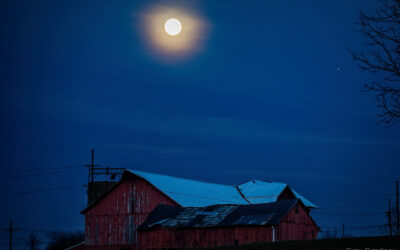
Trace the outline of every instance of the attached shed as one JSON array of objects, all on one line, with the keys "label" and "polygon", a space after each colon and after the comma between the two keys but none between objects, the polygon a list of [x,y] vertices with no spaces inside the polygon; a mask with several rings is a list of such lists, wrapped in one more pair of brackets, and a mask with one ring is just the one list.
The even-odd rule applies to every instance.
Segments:
[{"label": "attached shed", "polygon": [[305,240],[316,239],[318,231],[318,227],[309,215],[303,203],[298,199],[262,204],[248,205],[216,205],[204,207],[187,207],[183,208],[160,205],[149,215],[147,219],[138,229],[138,235],[139,249],[189,248],[205,247],[228,246],[273,241],[278,240],[291,240],[298,239]]},{"label": "attached shed", "polygon": [[286,184],[273,182],[251,181],[241,185],[234,186],[209,183],[134,170],[126,170],[120,181],[89,205],[82,212],[85,216],[85,243],[86,249],[107,249],[123,247],[132,248],[139,243],[137,228],[146,220],[148,215],[160,204],[178,207],[204,207],[221,204],[240,205],[253,204],[300,198],[306,209],[317,208],[314,204],[298,194]]}]

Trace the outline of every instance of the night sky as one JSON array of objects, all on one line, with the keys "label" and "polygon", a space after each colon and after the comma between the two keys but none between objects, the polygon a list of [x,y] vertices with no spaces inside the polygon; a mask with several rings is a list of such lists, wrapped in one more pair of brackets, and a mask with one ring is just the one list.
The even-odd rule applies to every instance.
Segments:
[{"label": "night sky", "polygon": [[[87,170],[83,165],[90,163],[90,149],[95,148],[95,161],[103,166],[123,167],[224,184],[239,184],[252,179],[285,182],[321,208],[311,213],[322,229],[341,228],[343,221],[352,235],[366,235],[383,233],[377,226],[385,224],[388,198],[395,198],[395,181],[400,175],[400,133],[398,125],[390,128],[377,124],[375,96],[363,91],[363,85],[378,77],[361,71],[352,59],[346,47],[359,50],[366,41],[355,29],[359,10],[371,11],[378,5],[376,0],[340,1],[108,1],[9,1],[0,2],[0,171],[0,227],[7,227],[11,219],[17,227],[47,231],[84,229],[81,211],[86,205]],[[161,49],[152,41],[149,22],[154,12],[165,7],[195,18],[201,29],[195,34],[186,52]],[[16,243],[21,247],[29,231],[15,232]],[[8,232],[0,232],[0,245],[8,244]]]}]

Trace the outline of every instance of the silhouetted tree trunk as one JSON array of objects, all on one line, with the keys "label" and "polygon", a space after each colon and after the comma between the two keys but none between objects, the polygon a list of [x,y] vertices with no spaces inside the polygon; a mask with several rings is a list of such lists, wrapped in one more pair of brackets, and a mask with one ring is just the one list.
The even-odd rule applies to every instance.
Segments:
[{"label": "silhouetted tree trunk", "polygon": [[26,244],[29,248],[31,250],[39,250],[39,247],[42,243],[40,239],[36,237],[36,235],[32,233],[33,234],[30,234],[28,241],[27,240]]},{"label": "silhouetted tree trunk", "polygon": [[381,122],[391,126],[398,122],[400,117],[400,0],[377,0],[381,3],[373,14],[368,14],[361,11],[358,24],[359,28],[359,32],[365,36],[367,40],[364,51],[355,52],[350,50],[353,58],[358,64],[360,68],[366,71],[377,73],[379,80],[364,84],[368,91],[375,91],[378,105],[381,111],[378,116]]}]

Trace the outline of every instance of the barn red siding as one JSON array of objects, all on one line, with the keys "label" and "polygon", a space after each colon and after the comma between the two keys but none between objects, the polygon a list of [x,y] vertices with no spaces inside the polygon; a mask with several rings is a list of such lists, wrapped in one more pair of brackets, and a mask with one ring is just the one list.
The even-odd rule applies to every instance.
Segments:
[{"label": "barn red siding", "polygon": [[[144,179],[133,176],[129,176],[94,205],[88,208],[85,213],[85,244],[84,249],[91,250],[143,249],[186,248],[207,247],[237,245],[272,241],[272,226],[243,226],[200,228],[182,228],[154,229],[143,231],[136,231],[137,227],[146,220],[147,216],[151,213],[158,204],[164,204],[174,206],[180,205],[164,194]],[[285,217],[275,229],[275,240],[310,239],[316,239],[318,228],[302,205],[298,202],[297,207],[292,208]],[[294,198],[294,194],[286,187],[277,200],[284,200]]]},{"label": "barn red siding", "polygon": [[279,224],[276,230],[276,240],[308,240],[317,238],[318,228],[315,224],[310,216],[306,211],[303,206],[298,203],[296,207],[292,208]]},{"label": "barn red siding", "polygon": [[[104,246],[86,246],[86,245],[81,249],[87,250],[138,250],[138,246],[136,245],[122,245]],[[80,249],[76,249],[74,248],[70,250],[80,250]]]},{"label": "barn red siding", "polygon": [[296,198],[295,196],[288,186],[282,191],[282,192],[279,196],[277,200],[278,201],[293,199],[297,199]]},{"label": "barn red siding", "polygon": [[236,245],[261,242],[272,241],[272,231],[271,227],[241,227],[237,227],[213,228],[199,228],[177,229],[161,229],[145,231],[139,231],[139,249],[143,250],[146,249],[181,248],[210,247]]},{"label": "barn red siding", "polygon": [[133,178],[122,182],[95,205],[85,213],[85,238],[87,246],[117,246],[132,244],[136,244],[137,240],[137,234],[136,229],[147,217],[150,212],[159,204],[173,205],[179,205],[155,188],[145,180],[138,178]]},{"label": "barn red siding", "polygon": [[[139,231],[138,237],[139,249],[185,248],[208,247],[237,245],[272,241],[272,226],[233,226],[231,227],[203,228],[187,228],[181,229],[177,228],[157,229],[143,231]],[[275,229],[275,240],[316,239],[318,229],[308,214],[301,205],[298,204],[290,210],[290,211]]]}]

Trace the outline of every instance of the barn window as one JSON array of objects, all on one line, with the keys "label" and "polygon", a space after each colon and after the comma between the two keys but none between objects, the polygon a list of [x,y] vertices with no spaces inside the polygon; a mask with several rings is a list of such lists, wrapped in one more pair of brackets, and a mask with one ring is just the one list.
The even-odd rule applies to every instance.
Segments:
[{"label": "barn window", "polygon": [[295,208],[295,212],[298,213],[299,213],[299,208],[298,204]]}]

